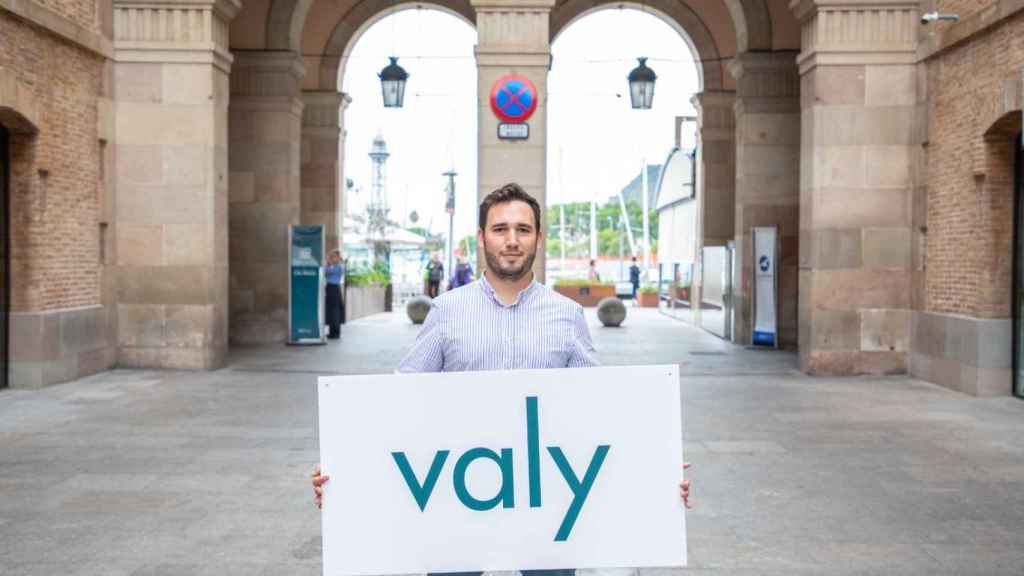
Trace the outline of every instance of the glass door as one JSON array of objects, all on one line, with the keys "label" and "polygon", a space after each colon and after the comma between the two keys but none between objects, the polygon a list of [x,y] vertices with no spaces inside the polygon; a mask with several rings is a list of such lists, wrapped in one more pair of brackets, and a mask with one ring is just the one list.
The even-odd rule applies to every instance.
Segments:
[{"label": "glass door", "polygon": [[1024,397],[1024,152],[1022,148],[1024,141],[1021,136],[1016,137],[1014,170],[1015,178],[1014,229],[1015,233],[1014,246],[1013,307],[1013,350],[1014,394],[1020,397]]},{"label": "glass door", "polygon": [[10,252],[9,231],[10,219],[9,214],[10,200],[9,202],[10,164],[8,134],[4,128],[0,125],[0,389],[8,386],[8,321],[10,304],[9,300],[10,276],[9,256]]}]

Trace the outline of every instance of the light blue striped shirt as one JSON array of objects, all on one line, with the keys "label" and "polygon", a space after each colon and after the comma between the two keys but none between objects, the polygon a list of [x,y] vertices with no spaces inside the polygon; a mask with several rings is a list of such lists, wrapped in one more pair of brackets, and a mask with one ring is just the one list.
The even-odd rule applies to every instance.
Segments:
[{"label": "light blue striped shirt", "polygon": [[479,280],[436,297],[415,343],[399,365],[398,372],[442,372],[542,368],[586,367],[599,365],[582,309],[579,304],[534,281],[519,293],[515,301],[508,305],[501,302],[483,273]]}]

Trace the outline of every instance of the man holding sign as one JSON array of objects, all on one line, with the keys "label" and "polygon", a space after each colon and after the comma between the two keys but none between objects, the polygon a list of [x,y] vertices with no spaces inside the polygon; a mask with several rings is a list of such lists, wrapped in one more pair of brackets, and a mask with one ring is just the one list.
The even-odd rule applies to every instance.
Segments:
[{"label": "man holding sign", "polygon": [[[479,207],[478,245],[484,248],[487,269],[477,281],[436,298],[413,347],[401,362],[398,371],[405,373],[590,367],[599,365],[581,306],[535,281],[532,268],[543,234],[540,225],[540,205],[517,184],[509,184],[487,195]],[[312,476],[317,505],[321,506],[322,486],[328,479],[317,466]],[[523,573],[539,576],[571,576],[574,570],[534,570]],[[403,453],[395,453],[395,461],[408,482],[412,471]],[[680,496],[688,508],[689,482],[685,479],[679,483]],[[537,405],[527,397],[527,419],[536,422]],[[562,471],[565,460],[557,461],[560,453],[549,448]],[[410,487],[421,486],[413,474]],[[594,453],[603,459],[604,452]]]}]

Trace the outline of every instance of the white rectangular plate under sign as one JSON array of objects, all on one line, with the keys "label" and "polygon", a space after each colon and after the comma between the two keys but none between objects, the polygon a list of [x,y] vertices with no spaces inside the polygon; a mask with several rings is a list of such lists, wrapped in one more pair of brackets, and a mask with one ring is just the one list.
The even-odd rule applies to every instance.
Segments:
[{"label": "white rectangular plate under sign", "polygon": [[501,139],[528,139],[529,135],[529,125],[525,123],[498,123],[498,137]]},{"label": "white rectangular plate under sign", "polygon": [[324,486],[322,521],[324,574],[329,576],[499,570],[683,566],[687,559],[685,515],[678,493],[683,458],[680,386],[677,365],[324,377],[318,382],[321,464],[330,479]]}]

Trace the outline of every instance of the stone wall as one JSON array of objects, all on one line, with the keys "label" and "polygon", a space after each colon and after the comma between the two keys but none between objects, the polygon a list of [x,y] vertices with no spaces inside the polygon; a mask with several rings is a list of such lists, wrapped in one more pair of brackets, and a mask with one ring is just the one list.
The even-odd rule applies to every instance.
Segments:
[{"label": "stone wall", "polygon": [[940,10],[963,11],[961,23],[942,27],[931,40],[925,53],[927,108],[925,131],[926,169],[920,203],[923,212],[915,246],[923,275],[920,303],[915,308],[911,373],[951,388],[978,395],[1005,395],[1011,392],[1012,379],[1011,364],[1014,182],[1012,153],[1021,128],[1021,96],[1024,80],[1024,13],[1020,1],[980,3],[938,2]]},{"label": "stone wall", "polygon": [[100,103],[105,96],[105,77],[111,42],[101,32],[96,3],[91,0],[72,2],[0,2],[0,121],[11,133],[12,168],[10,194],[11,258],[10,383],[12,387],[36,387],[72,379],[107,368],[115,362],[114,333],[116,326],[110,300],[104,296],[107,226],[104,208],[109,199],[106,166],[107,117]]}]

